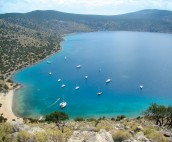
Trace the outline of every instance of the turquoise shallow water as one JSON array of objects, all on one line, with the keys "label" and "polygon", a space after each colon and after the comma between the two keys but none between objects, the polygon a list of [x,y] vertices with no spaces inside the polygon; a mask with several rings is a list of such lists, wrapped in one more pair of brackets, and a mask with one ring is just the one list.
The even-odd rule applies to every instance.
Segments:
[{"label": "turquoise shallow water", "polygon": [[[13,102],[13,111],[18,115],[28,117],[34,117],[46,114],[58,110],[68,113],[70,118],[80,116],[84,117],[115,116],[122,114],[132,117],[140,115],[150,104],[154,102],[167,105],[172,105],[172,40],[172,35],[168,34],[129,32],[96,32],[94,33],[85,33],[73,34],[66,36],[64,42],[62,42],[62,50],[58,53],[53,55],[47,59],[37,64],[19,71],[13,76],[13,80],[24,85],[21,89],[16,91]],[[54,105],[49,106],[59,98],[62,100],[62,96],[68,104],[66,108],[62,110],[58,107],[60,101]],[[111,83],[107,84],[104,82],[109,78],[113,79]],[[145,86],[142,91],[138,88],[141,83]],[[103,93],[101,96],[97,96],[97,92],[100,89]],[[82,65],[82,69],[76,69],[76,65],[80,64]],[[60,87],[63,82],[67,86],[63,89]],[[81,88],[77,91],[74,89],[77,84]],[[87,81],[84,78],[85,74],[89,76]],[[57,82],[58,78],[62,78],[62,82]],[[47,61],[51,61],[51,64],[47,64]],[[48,74],[52,71],[52,75]],[[68,59],[65,60],[65,55]],[[101,67],[101,72],[98,71]]]}]

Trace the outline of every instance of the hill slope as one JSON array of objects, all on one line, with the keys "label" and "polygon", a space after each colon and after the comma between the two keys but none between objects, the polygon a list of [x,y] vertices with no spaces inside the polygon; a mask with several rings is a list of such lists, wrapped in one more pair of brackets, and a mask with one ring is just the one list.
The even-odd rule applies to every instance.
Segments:
[{"label": "hill slope", "polygon": [[17,70],[23,67],[34,63],[59,50],[60,46],[59,45],[63,35],[66,34],[76,32],[102,31],[115,31],[119,30],[128,31],[138,31],[159,32],[172,33],[172,11],[152,10],[143,10],[136,12],[127,14],[112,16],[88,15],[72,14],[55,11],[35,11],[23,14],[19,13],[15,13],[3,14],[0,15],[0,60],[0,91],[8,90],[9,86],[6,85],[6,81],[10,78],[12,73]]}]

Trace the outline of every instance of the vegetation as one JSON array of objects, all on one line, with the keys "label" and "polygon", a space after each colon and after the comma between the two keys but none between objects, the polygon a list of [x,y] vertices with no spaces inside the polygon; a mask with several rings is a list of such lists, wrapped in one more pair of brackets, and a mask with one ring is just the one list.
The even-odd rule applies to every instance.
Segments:
[{"label": "vegetation", "polygon": [[147,137],[148,138],[156,142],[168,142],[168,140],[164,137],[162,133],[158,132],[154,129],[150,128],[145,128],[144,131],[144,133]]},{"label": "vegetation", "polygon": [[159,105],[155,103],[153,104],[144,112],[145,116],[149,118],[150,119],[154,120],[156,125],[162,126],[166,126],[172,128],[172,106],[168,106],[168,107],[161,105]]},{"label": "vegetation", "polygon": [[85,121],[84,118],[80,117],[78,117],[73,120],[75,121]]},{"label": "vegetation", "polygon": [[63,112],[56,112],[58,111],[54,112],[48,115],[46,115],[45,120],[46,121],[51,122],[55,122],[57,127],[60,129],[58,130],[61,130],[63,134],[64,130],[65,125],[66,127],[64,120],[68,119],[69,118],[68,115]]},{"label": "vegetation", "polygon": [[117,116],[116,121],[119,121],[124,119],[125,118],[127,117],[124,115],[119,115],[121,116]]},{"label": "vegetation", "polygon": [[69,118],[68,115],[63,112],[58,112],[56,111],[48,115],[46,115],[45,120],[46,121],[53,122],[57,122],[67,120]]},{"label": "vegetation", "polygon": [[8,121],[6,120],[8,119],[4,117],[2,113],[0,116],[0,123]]},{"label": "vegetation", "polygon": [[10,134],[13,133],[13,130],[11,125],[7,123],[0,123],[0,142],[10,142]]},{"label": "vegetation", "polygon": [[[68,115],[62,112],[53,112],[45,117],[45,121],[41,121],[41,124],[38,120],[29,118],[25,119],[25,126],[19,125],[13,125],[6,123],[0,123],[0,142],[12,142],[10,141],[17,142],[29,142],[27,141],[40,142],[56,141],[60,142],[67,141],[72,137],[78,139],[82,138],[86,139],[90,137],[94,136],[94,134],[99,135],[104,135],[103,131],[110,132],[114,142],[131,141],[147,141],[149,140],[153,142],[168,142],[169,140],[162,132],[166,130],[161,126],[154,125],[151,121],[143,117],[139,117],[139,119],[122,119],[126,117],[121,115],[116,118],[112,120],[104,117],[98,119],[92,118],[85,120],[81,117],[75,118],[75,121],[64,121],[68,119]],[[163,106],[152,104],[146,112],[153,106],[157,108]],[[148,119],[155,120],[147,115]],[[168,111],[168,107],[164,107],[167,109]],[[21,129],[17,128],[21,126]],[[141,138],[143,140],[138,140]],[[116,119],[120,119],[120,121]],[[16,124],[17,122],[13,123]]]},{"label": "vegetation", "polygon": [[125,132],[121,130],[118,131],[113,134],[113,138],[114,142],[121,142],[130,138],[132,136],[128,133],[130,132]]}]

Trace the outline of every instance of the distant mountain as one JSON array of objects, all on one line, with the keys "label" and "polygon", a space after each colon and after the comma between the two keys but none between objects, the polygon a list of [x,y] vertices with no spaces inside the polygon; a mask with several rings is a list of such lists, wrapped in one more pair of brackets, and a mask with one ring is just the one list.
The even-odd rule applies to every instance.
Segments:
[{"label": "distant mountain", "polygon": [[[157,32],[172,33],[172,11],[158,10],[144,10],[136,12],[125,14],[112,16],[90,15],[85,15],[65,13],[51,10],[43,11],[39,10],[23,14],[19,13],[15,13],[1,14],[0,17],[0,77],[0,82],[2,82],[1,80],[6,80],[10,77],[12,72],[19,69],[23,67],[34,63],[59,50],[60,48],[60,41],[62,40],[62,36],[65,34],[76,32],[104,31],[138,31]],[[0,86],[0,92],[2,87]]]},{"label": "distant mountain", "polygon": [[[19,24],[24,27],[24,21],[28,20],[33,22],[35,24],[40,25],[40,24],[49,28],[51,28],[54,30],[58,30],[58,28],[56,24],[55,28],[53,24],[51,23],[58,24],[59,24],[61,28],[62,24],[64,21],[66,26],[68,25],[69,26],[71,22],[73,23],[82,24],[83,27],[87,29],[95,31],[96,30],[102,30],[100,31],[109,30],[113,30],[113,31],[117,30],[138,31],[160,32],[166,32],[171,33],[172,31],[172,13],[171,11],[159,10],[144,10],[136,12],[121,15],[111,16],[89,15],[72,14],[55,11],[47,10],[49,11],[42,11],[36,10],[38,11],[35,11],[23,14],[13,13],[0,15],[0,18],[3,19],[7,20],[10,22]],[[62,27],[66,29],[66,28],[70,31],[81,31],[86,29],[79,29],[78,24],[74,29],[70,29],[70,27]],[[22,22],[18,20],[17,22],[16,19],[18,19],[22,20]],[[27,23],[26,26],[30,26]]]}]

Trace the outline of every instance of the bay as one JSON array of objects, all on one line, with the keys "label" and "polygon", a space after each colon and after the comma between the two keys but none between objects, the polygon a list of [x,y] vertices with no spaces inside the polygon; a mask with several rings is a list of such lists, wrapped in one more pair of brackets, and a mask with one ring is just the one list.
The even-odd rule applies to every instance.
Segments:
[{"label": "bay", "polygon": [[[63,111],[67,113],[70,118],[81,117],[98,117],[102,116],[111,117],[123,114],[130,117],[135,117],[141,115],[146,108],[152,103],[168,105],[172,105],[172,55],[172,35],[169,34],[138,32],[127,32],[101,32],[83,33],[71,34],[64,37],[64,40],[61,44],[62,49],[61,51],[38,63],[22,70],[16,73],[13,77],[14,81],[23,85],[23,87],[15,92],[13,103],[13,110],[15,114],[24,117],[38,117],[54,111]],[[67,107],[63,109],[59,109],[59,103],[64,99],[67,103]],[[108,84],[104,83],[109,78],[113,80]],[[98,96],[97,91],[103,91],[102,95]],[[53,103],[60,97],[60,101],[53,105]],[[80,69],[75,68],[78,65],[83,65]],[[80,89],[76,91],[75,87],[80,85]],[[63,83],[67,86],[64,88],[60,88]],[[140,91],[139,85],[145,86]],[[46,62],[51,60],[51,65]],[[87,81],[85,78],[86,74],[88,77]],[[48,75],[50,71],[53,75]],[[56,81],[61,78],[61,82]]]}]

